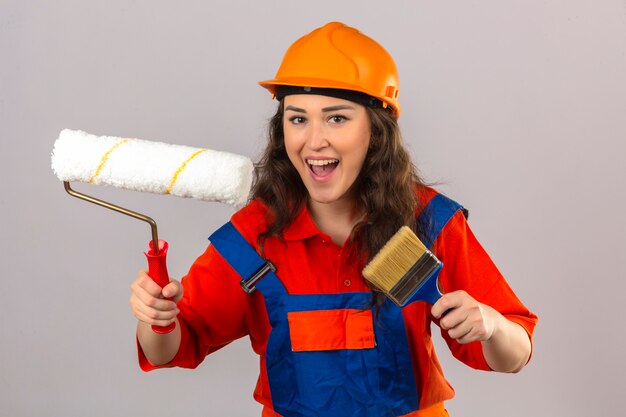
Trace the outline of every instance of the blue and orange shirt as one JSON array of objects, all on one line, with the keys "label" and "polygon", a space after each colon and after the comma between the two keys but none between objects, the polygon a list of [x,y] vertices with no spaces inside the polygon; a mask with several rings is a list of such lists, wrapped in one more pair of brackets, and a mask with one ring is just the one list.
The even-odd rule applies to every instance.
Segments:
[{"label": "blue and orange shirt", "polygon": [[[240,277],[213,247],[209,247],[195,262],[182,282],[185,288],[183,299],[179,302],[182,339],[178,353],[170,363],[159,367],[196,368],[207,355],[241,337],[249,336],[253,349],[261,358],[260,374],[254,394],[255,399],[265,406],[263,416],[274,416],[265,362],[267,342],[271,329],[263,297],[260,293],[246,294],[239,285]],[[278,276],[289,294],[328,294],[369,291],[357,264],[351,261],[348,242],[340,247],[315,226],[305,206],[294,221],[285,229],[282,240],[269,238],[264,243],[264,256],[276,266]],[[538,318],[521,303],[470,229],[463,214],[460,210],[448,222],[433,244],[433,251],[444,264],[439,276],[439,282],[444,292],[465,290],[477,300],[496,309],[508,319],[521,325],[531,337]],[[424,302],[413,302],[402,310],[416,385],[420,393],[419,404],[420,410],[410,416],[444,416],[442,402],[453,397],[454,391],[444,377],[431,341],[431,323],[435,322],[430,313],[431,305]],[[267,226],[267,208],[260,202],[255,200],[232,216],[231,222],[249,243],[258,250],[257,237]],[[468,366],[489,371],[480,342],[460,344],[441,332],[453,355]],[[338,332],[336,340],[325,338],[334,344],[361,343],[358,337],[348,340]],[[142,369],[148,371],[157,367],[149,363],[139,348],[139,362]],[[305,330],[297,338],[296,343],[315,343],[315,338],[309,338]],[[429,188],[421,197],[424,206],[437,193]],[[293,320],[316,320],[315,316],[300,316]],[[316,323],[305,323],[297,328],[306,329]]]}]

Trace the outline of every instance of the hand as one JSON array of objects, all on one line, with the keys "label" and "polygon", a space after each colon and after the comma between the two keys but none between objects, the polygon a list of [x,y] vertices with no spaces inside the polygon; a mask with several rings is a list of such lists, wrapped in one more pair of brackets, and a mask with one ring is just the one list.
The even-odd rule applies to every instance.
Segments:
[{"label": "hand", "polygon": [[462,344],[466,344],[475,341],[489,341],[497,330],[499,321],[502,316],[494,309],[484,304],[478,302],[465,291],[460,290],[444,294],[432,307],[431,312],[433,317],[440,320],[439,324],[442,329],[448,331],[448,335],[453,339]]},{"label": "hand", "polygon": [[[179,311],[176,304],[183,297],[183,288],[180,282],[176,280],[172,280],[169,284],[162,288],[158,285],[150,278],[145,270],[140,270],[136,279],[131,286],[131,292],[130,303],[133,314],[140,321],[150,325],[165,326],[174,321]],[[164,298],[170,298],[170,301]]]}]

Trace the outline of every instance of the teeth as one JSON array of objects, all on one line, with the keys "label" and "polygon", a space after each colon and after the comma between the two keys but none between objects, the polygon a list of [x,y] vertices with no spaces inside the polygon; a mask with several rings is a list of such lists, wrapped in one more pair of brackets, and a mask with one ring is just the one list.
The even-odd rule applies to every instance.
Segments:
[{"label": "teeth", "polygon": [[307,160],[307,162],[309,165],[316,166],[323,166],[331,164],[338,163],[338,160],[336,159],[331,159],[327,160]]}]

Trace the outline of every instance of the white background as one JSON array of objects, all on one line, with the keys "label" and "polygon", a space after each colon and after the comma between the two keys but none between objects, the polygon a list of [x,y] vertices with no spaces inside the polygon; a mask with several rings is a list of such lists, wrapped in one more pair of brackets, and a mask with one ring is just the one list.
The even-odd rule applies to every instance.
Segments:
[{"label": "white background", "polygon": [[[626,4],[625,0],[340,1],[44,1],[0,0],[0,222],[0,414],[4,416],[259,416],[260,408],[251,397],[259,366],[246,338],[208,357],[197,371],[175,369],[143,374],[136,365],[134,322],[128,305],[129,285],[145,261],[142,253],[150,237],[147,225],[69,197],[50,169],[50,152],[61,128],[82,129],[94,134],[135,137],[241,153],[256,159],[264,145],[266,121],[276,106],[256,81],[273,77],[286,48],[300,36],[329,21],[339,20],[358,28],[384,45],[394,57],[401,75],[402,132],[424,177],[470,209],[472,228],[523,301],[540,316],[532,362],[520,375],[476,372],[455,361],[441,341],[436,342],[443,367],[458,396],[447,404],[452,416],[587,416],[620,415],[623,407],[626,340],[624,333],[626,165]],[[161,236],[170,242],[169,267],[171,275],[180,278],[205,247],[207,236],[230,217],[232,207],[77,184],[80,189],[153,216],[159,224]]]}]

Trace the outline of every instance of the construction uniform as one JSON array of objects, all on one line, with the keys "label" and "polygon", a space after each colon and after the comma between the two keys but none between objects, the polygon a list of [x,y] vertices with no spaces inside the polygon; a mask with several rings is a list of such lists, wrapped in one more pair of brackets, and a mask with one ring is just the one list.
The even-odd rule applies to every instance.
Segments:
[{"label": "construction uniform", "polygon": [[[264,406],[263,417],[308,417],[337,416],[371,417],[396,416],[426,417],[447,416],[442,402],[453,397],[454,391],[444,377],[432,344],[430,324],[437,321],[430,314],[431,305],[421,301],[413,301],[401,309],[387,299],[377,312],[371,304],[371,295],[348,243],[340,247],[315,226],[305,206],[284,232],[283,239],[269,238],[265,241],[261,259],[257,236],[267,228],[266,207],[257,200],[231,216],[231,221],[211,236],[212,245],[198,258],[182,281],[185,289],[183,299],[179,302],[182,339],[179,351],[171,362],[160,367],[196,368],[208,354],[243,336],[249,335],[253,349],[260,357],[260,376],[253,396]],[[462,207],[430,188],[419,194],[425,208],[416,221],[429,226],[423,239],[444,265],[440,272],[439,283],[445,292],[464,290],[478,301],[496,309],[508,319],[521,325],[531,338],[537,319],[517,298],[469,228]],[[489,370],[479,341],[460,345],[443,331],[442,335],[456,358],[476,369]],[[270,260],[277,272],[270,271],[254,285],[258,289],[249,295],[239,285],[266,263]],[[142,370],[158,368],[149,363],[139,348],[139,360]]]}]

